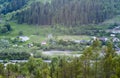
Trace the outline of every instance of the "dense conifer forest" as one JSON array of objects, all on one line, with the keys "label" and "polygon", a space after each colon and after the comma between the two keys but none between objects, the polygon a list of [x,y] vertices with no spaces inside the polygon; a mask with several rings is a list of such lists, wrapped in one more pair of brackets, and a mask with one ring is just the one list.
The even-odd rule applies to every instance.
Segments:
[{"label": "dense conifer forest", "polygon": [[23,11],[16,14],[17,18],[19,23],[38,24],[43,25],[60,24],[65,25],[72,25],[89,24],[97,24],[102,22],[106,20],[111,18],[120,13],[120,5],[119,7],[120,1],[118,0],[51,0],[51,2],[44,3],[40,2],[33,2],[35,3],[31,4],[31,7],[26,10]]},{"label": "dense conifer forest", "polygon": [[[119,15],[120,11],[120,5],[119,7],[120,1],[118,0],[51,0],[44,2],[41,0],[36,1],[30,0],[1,0],[0,3],[1,4],[2,4],[0,13],[6,14],[13,11],[20,10],[15,15],[14,13],[13,18],[18,20],[18,23],[26,23],[31,24],[48,25],[57,24],[68,25],[72,25],[89,24],[96,24],[100,23],[117,15]],[[27,9],[21,10],[19,9],[27,7]]]}]

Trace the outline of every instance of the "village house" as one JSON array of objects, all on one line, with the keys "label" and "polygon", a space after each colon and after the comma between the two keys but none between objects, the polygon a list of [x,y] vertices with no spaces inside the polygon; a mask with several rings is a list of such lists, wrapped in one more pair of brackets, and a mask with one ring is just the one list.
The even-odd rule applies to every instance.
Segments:
[{"label": "village house", "polygon": [[115,37],[115,38],[112,39],[113,42],[120,42],[120,39]]},{"label": "village house", "polygon": [[28,41],[30,38],[26,36],[19,36],[19,40],[20,38],[22,42]]},{"label": "village house", "polygon": [[113,34],[110,34],[111,37],[115,37],[117,35]]},{"label": "village house", "polygon": [[80,43],[82,41],[80,40],[74,40],[75,43]]},{"label": "village house", "polygon": [[108,41],[108,38],[104,37],[100,37],[102,38],[97,38],[101,41],[104,42]]},{"label": "village house", "polygon": [[41,45],[46,45],[47,43],[48,42],[45,41],[41,42]]}]

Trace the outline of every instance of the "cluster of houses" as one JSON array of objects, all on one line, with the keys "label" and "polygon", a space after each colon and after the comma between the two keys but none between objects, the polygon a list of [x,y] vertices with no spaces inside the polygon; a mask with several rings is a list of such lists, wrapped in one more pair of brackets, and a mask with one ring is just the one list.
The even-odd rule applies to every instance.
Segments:
[{"label": "cluster of houses", "polygon": [[92,41],[97,39],[100,40],[103,44],[104,46],[104,42],[105,43],[110,40],[111,40],[114,44],[115,42],[114,47],[116,51],[117,54],[120,54],[120,48],[116,43],[119,43],[120,41],[120,39],[116,37],[115,38],[115,34],[111,34],[111,39],[106,37],[98,37],[100,38],[96,37],[92,37],[91,40],[76,40],[73,42],[80,43],[90,43],[94,42]]},{"label": "cluster of houses", "polygon": [[[85,43],[91,44],[93,41],[94,40],[98,39],[99,40],[103,43],[107,42],[109,40],[113,42],[114,43],[119,43],[120,41],[120,39],[116,37],[116,33],[117,33],[119,32],[114,33],[111,31],[112,34],[110,34],[110,38],[106,37],[94,37],[96,36],[90,38],[92,39],[89,40],[74,40],[75,43],[81,43],[85,44],[83,43],[87,44]],[[26,36],[19,36],[19,40],[20,38],[22,42],[28,41],[30,38]],[[41,42],[41,45],[46,45],[47,43],[48,42],[45,41]],[[52,34],[49,34],[48,36],[48,40],[49,39],[53,38]],[[116,44],[115,46],[117,51],[120,51],[120,49]],[[113,29],[114,31],[119,29],[120,32],[120,26],[118,27],[117,27]],[[28,44],[28,47],[32,47],[34,45],[32,44]]]},{"label": "cluster of houses", "polygon": [[[115,42],[120,42],[120,39],[114,36],[115,37],[111,37],[111,39],[110,39],[106,37],[102,37],[96,38],[98,37],[93,37],[93,40],[97,39],[103,42],[108,42],[106,41],[110,40],[114,43]],[[111,35],[113,35],[112,33]]]},{"label": "cluster of houses", "polygon": [[[97,40],[96,39],[101,41],[102,42],[108,42],[106,41],[111,40],[109,38],[105,37],[93,37],[89,40],[74,40],[75,43],[86,43],[91,41],[92,42],[93,40]],[[120,42],[120,39],[114,36],[114,37],[111,38],[112,43],[113,42]],[[113,35],[115,34],[110,34]]]},{"label": "cluster of houses", "polygon": [[120,33],[120,26],[118,26],[112,29],[107,30],[106,32],[113,33],[115,34]]}]

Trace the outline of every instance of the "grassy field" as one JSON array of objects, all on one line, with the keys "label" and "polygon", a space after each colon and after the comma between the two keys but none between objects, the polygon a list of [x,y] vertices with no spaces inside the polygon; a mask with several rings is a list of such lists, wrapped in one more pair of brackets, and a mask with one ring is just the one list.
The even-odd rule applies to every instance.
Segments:
[{"label": "grassy field", "polygon": [[91,37],[90,36],[80,35],[65,35],[61,36],[57,36],[57,39],[70,40],[90,40]]},{"label": "grassy field", "polygon": [[[51,27],[49,26],[44,26],[46,27],[42,26],[38,26],[23,24],[18,24],[11,22],[10,24],[13,30],[13,31],[8,34],[2,34],[1,33],[0,38],[5,38],[10,37],[10,38],[19,36],[19,32],[23,32],[23,35],[26,36],[30,37],[30,41],[35,41],[35,42],[40,40],[41,41],[47,38],[47,35],[53,33],[53,31]],[[0,24],[1,26],[3,25],[1,24]]]},{"label": "grassy field", "polygon": [[50,27],[52,26],[37,26],[33,25],[21,24],[17,24],[13,22],[10,22],[11,28],[12,26],[13,31],[8,34],[6,34],[0,35],[0,37],[5,38],[11,38],[19,36],[19,32],[23,32],[23,35],[26,36],[30,37],[29,43],[30,42],[39,42],[47,40],[49,34],[51,34],[56,35],[54,36],[58,38],[56,39],[70,40],[86,40],[90,39],[90,36],[80,35],[67,35],[63,34],[60,32],[56,31],[52,28]]},{"label": "grassy field", "polygon": [[52,33],[52,30],[50,26],[44,26],[46,27],[42,26],[36,26],[32,25],[22,24],[10,23],[13,29],[13,32],[9,35],[14,36],[15,36],[21,31],[24,33],[22,34],[29,36],[38,34],[36,35],[39,35],[44,36],[50,33]]}]

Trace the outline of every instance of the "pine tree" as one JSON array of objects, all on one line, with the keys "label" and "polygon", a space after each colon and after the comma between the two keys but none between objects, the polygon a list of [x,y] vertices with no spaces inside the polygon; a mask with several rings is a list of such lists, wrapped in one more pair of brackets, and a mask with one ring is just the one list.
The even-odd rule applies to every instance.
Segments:
[{"label": "pine tree", "polygon": [[104,62],[103,66],[104,70],[103,69],[104,73],[104,78],[111,78],[111,77],[113,73],[114,66],[112,65],[113,59],[115,56],[115,51],[111,42],[108,42],[106,47],[105,56],[103,60]]},{"label": "pine tree", "polygon": [[98,76],[98,61],[101,49],[100,51],[100,48],[101,44],[99,40],[97,38],[95,41],[94,39],[92,46],[93,55],[94,67],[95,67],[94,70],[95,68],[94,73],[94,77],[97,78]]},{"label": "pine tree", "polygon": [[86,78],[90,78],[91,76],[91,72],[90,74],[91,69],[90,65],[91,67],[92,54],[92,49],[93,48],[89,47],[85,49],[85,52],[84,50],[82,57],[81,55],[82,62],[83,66],[82,64],[83,68],[82,66],[83,70],[83,76],[81,77]]}]

